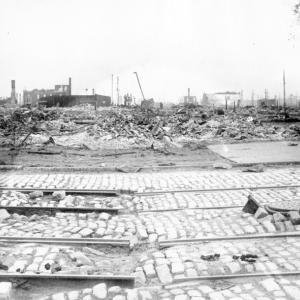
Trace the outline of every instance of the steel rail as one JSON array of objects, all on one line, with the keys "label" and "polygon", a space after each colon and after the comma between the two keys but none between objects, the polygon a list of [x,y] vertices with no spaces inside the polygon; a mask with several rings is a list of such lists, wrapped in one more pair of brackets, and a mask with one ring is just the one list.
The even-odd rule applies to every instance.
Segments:
[{"label": "steel rail", "polygon": [[41,191],[46,194],[48,194],[52,193],[56,191],[62,191],[62,190],[66,192],[66,194],[93,194],[109,196],[120,196],[120,194],[128,194],[133,193],[133,191],[127,190],[123,190],[119,189],[115,190],[103,189],[78,189],[58,188],[36,188],[32,187],[28,188],[8,187],[2,187],[4,186],[0,187],[0,191],[17,191],[25,193],[29,193],[33,191]]},{"label": "steel rail", "polygon": [[[300,275],[300,271],[286,271],[288,272],[280,271],[274,271],[272,272],[256,273],[230,274],[210,275],[196,276],[192,277],[174,278],[173,283],[174,284],[188,281],[205,280],[217,280],[222,279],[222,280],[238,278],[260,277],[281,276],[291,276]],[[172,288],[172,284],[168,285],[163,286],[167,289],[168,289]]]},{"label": "steel rail", "polygon": [[95,212],[104,212],[112,214],[116,214],[118,213],[120,209],[114,208],[102,208],[84,207],[80,206],[76,207],[71,207],[51,206],[1,206],[0,204],[0,209],[6,209],[10,214],[10,211],[13,212],[19,211],[26,210],[30,209],[30,211],[51,211],[72,212],[76,212],[80,213],[80,212],[84,213]]},{"label": "steel rail", "polygon": [[42,238],[36,237],[27,237],[21,236],[23,237],[15,236],[0,236],[0,242],[15,243],[32,243],[55,244],[74,244],[78,245],[82,244],[83,245],[87,244],[98,245],[128,247],[130,246],[130,240],[114,239],[89,238],[57,238],[49,237],[45,238],[41,237]]},{"label": "steel rail", "polygon": [[241,187],[221,188],[217,188],[199,189],[195,189],[175,190],[158,191],[144,192],[137,192],[133,195],[138,196],[147,196],[160,194],[173,193],[182,193],[207,192],[216,192],[229,191],[242,190],[246,190],[253,191],[251,190],[270,189],[280,189],[295,188],[299,188],[300,184],[295,184],[297,185],[284,185],[264,186],[251,186]]},{"label": "steel rail", "polygon": [[[171,208],[161,209],[143,210],[138,210],[136,211],[140,214],[145,213],[165,212],[179,211],[186,210],[205,210],[224,209],[228,209],[241,208],[245,206],[245,204],[241,205],[231,205],[225,206],[227,205],[217,206],[210,206],[204,207],[206,206],[192,207],[187,207]],[[261,205],[267,205],[268,210],[272,213],[278,212],[278,211],[282,213],[291,211],[293,209],[282,209],[282,211],[277,210],[277,212],[274,208],[274,210],[271,209],[271,205],[274,203],[269,204],[262,201]],[[286,201],[297,201],[293,199],[286,199],[288,200],[283,200]],[[245,201],[247,201],[247,198],[245,198]],[[0,207],[1,209],[1,205]]]},{"label": "steel rail", "polygon": [[133,190],[122,189],[114,190],[89,189],[79,189],[57,188],[29,188],[7,187],[0,187],[0,191],[6,191],[6,190],[23,192],[25,193],[29,193],[33,191],[42,191],[46,194],[52,193],[56,191],[64,191],[68,194],[93,194],[109,196],[119,196],[122,194],[131,194],[135,196],[148,196],[160,194],[175,193],[193,193],[220,192],[225,191],[246,190],[253,191],[251,190],[272,189],[279,189],[296,188],[300,188],[300,184],[293,185],[282,185],[260,186],[233,187],[225,188],[190,189],[176,190],[161,190],[145,192],[137,192]]},{"label": "steel rail", "polygon": [[196,207],[192,207],[194,208],[188,207],[172,208],[166,209],[162,209],[144,210],[138,210],[136,211],[140,214],[145,213],[164,212],[180,211],[185,210],[202,210],[209,209],[207,210],[219,209],[223,209],[240,208],[245,206],[243,205],[230,205],[228,206],[212,206],[204,207],[206,206]]},{"label": "steel rail", "polygon": [[159,243],[159,247],[160,249],[173,246],[185,244],[192,244],[202,242],[218,241],[233,240],[255,239],[272,238],[298,237],[300,237],[300,231],[294,231],[290,232],[282,232],[274,234],[275,233],[253,234],[244,235],[230,236],[222,236],[206,237],[191,239],[179,239],[160,241]]},{"label": "steel rail", "polygon": [[131,275],[92,275],[70,274],[33,274],[27,273],[29,274],[23,273],[6,273],[0,272],[0,279],[5,279],[9,278],[18,279],[56,279],[63,280],[61,279],[68,280],[102,280],[106,281],[110,280],[115,281],[128,281],[133,282],[135,281],[135,277]]}]

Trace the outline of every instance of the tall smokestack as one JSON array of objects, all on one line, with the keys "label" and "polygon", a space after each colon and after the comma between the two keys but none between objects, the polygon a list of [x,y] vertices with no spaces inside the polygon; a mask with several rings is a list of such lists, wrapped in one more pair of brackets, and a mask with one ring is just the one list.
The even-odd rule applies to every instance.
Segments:
[{"label": "tall smokestack", "polygon": [[190,97],[190,88],[188,88],[188,100]]},{"label": "tall smokestack", "polygon": [[70,76],[69,78],[69,95],[73,94],[72,93],[72,80]]},{"label": "tall smokestack", "polygon": [[11,104],[16,104],[16,95],[15,84],[15,80],[11,80]]}]

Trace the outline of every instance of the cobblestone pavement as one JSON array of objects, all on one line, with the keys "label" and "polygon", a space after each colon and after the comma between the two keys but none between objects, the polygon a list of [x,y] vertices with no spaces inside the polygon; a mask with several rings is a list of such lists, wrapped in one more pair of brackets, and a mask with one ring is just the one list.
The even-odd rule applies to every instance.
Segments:
[{"label": "cobblestone pavement", "polygon": [[160,251],[154,250],[152,253],[146,254],[140,259],[140,264],[136,270],[136,276],[147,284],[154,283],[170,284],[179,279],[197,276],[233,274],[244,274],[256,272],[289,271],[294,271],[299,270],[300,264],[300,254],[299,250],[300,244],[300,240],[296,238],[281,238],[279,239],[265,239],[242,241],[229,241],[202,243],[172,247]]},{"label": "cobblestone pavement", "polygon": [[[80,207],[113,208],[121,209],[119,214],[99,213],[66,213],[58,212],[51,216],[44,214],[37,215],[9,214],[0,208],[0,236],[87,238],[124,239],[141,242],[131,252],[123,248],[74,247],[53,245],[21,244],[13,246],[0,246],[0,272],[39,273],[121,275],[134,275],[136,279],[135,288],[115,287],[103,283],[81,290],[69,292],[63,290],[42,300],[94,300],[98,299],[121,300],[204,300],[221,300],[225,299],[238,300],[265,300],[300,299],[300,280],[298,276],[268,277],[220,281],[190,281],[192,277],[199,276],[245,274],[275,272],[292,272],[300,270],[300,239],[295,237],[205,242],[186,245],[179,245],[161,250],[157,249],[157,242],[175,239],[234,236],[252,234],[300,231],[300,225],[294,225],[288,220],[277,222],[269,216],[259,219],[247,213],[241,212],[250,192],[260,204],[284,205],[299,202],[300,187],[251,190],[251,187],[300,185],[300,169],[296,168],[268,169],[263,173],[245,173],[237,170],[223,171],[201,171],[122,174],[0,174],[0,186],[21,188],[96,189],[128,189],[140,192],[164,191],[163,193],[139,195],[122,195],[118,197],[107,197],[96,195],[71,195],[59,197],[52,195],[45,195],[34,196],[16,191],[3,191],[0,196],[0,206]],[[204,191],[210,189],[239,188],[245,187],[241,190]],[[189,192],[190,189],[205,189],[201,192]],[[180,190],[184,192],[169,192],[173,190]]]},{"label": "cobblestone pavement", "polygon": [[32,198],[28,194],[16,191],[4,190],[0,195],[0,206],[18,206],[51,207],[82,207],[107,208],[128,209],[132,211],[155,210],[160,210],[194,208],[226,207],[227,206],[242,206],[246,203],[249,193],[253,194],[258,202],[262,204],[270,204],[290,200],[294,201],[299,199],[300,195],[300,188],[285,188],[283,189],[264,189],[252,191],[248,189],[241,190],[205,192],[165,193],[151,195],[139,195],[133,196],[127,195],[123,195],[119,197],[107,197],[96,195],[69,195],[62,199],[54,199],[51,195],[42,197]]},{"label": "cobblestone pavement", "polygon": [[1,246],[0,251],[1,273],[5,272],[9,273],[36,274],[89,274],[111,275],[115,274],[130,275],[136,260],[134,256],[128,256],[128,253],[123,249],[106,250],[89,247],[50,246],[49,245],[33,244],[20,244],[10,247]]},{"label": "cobblestone pavement", "polygon": [[270,169],[262,173],[246,173],[238,170],[222,171],[196,171],[149,173],[129,173],[123,174],[115,173],[93,174],[0,174],[0,186],[4,187],[29,188],[88,189],[116,189],[131,190],[141,192],[181,190],[198,189],[213,189],[232,188],[251,187],[293,185],[300,185],[300,168],[285,168],[281,169]]},{"label": "cobblestone pavement", "polygon": [[279,201],[292,200],[298,200],[300,196],[300,188],[292,188],[288,189],[265,189],[252,191],[248,189],[242,190],[225,191],[203,192],[172,193],[166,193],[146,196],[135,196],[132,201],[134,209],[139,210],[160,210],[169,209],[192,208],[224,207],[229,206],[244,206],[250,193],[254,195],[257,201],[262,204],[271,204]]},{"label": "cobblestone pavement", "polygon": [[193,210],[170,211],[155,213],[141,213],[136,215],[128,214],[113,215],[106,213],[57,213],[56,216],[38,215],[27,216],[16,214],[8,215],[6,219],[0,224],[0,236],[53,237],[76,238],[90,238],[88,237],[111,239],[130,239],[135,236],[135,239],[153,242],[165,240],[219,236],[226,236],[281,232],[294,231],[300,230],[300,225],[294,225],[288,220],[272,223],[272,219],[267,218],[257,220],[254,216],[247,213],[242,213],[241,208],[227,209]]},{"label": "cobblestone pavement", "polygon": [[108,287],[105,283],[101,283],[89,289],[71,291],[66,293],[57,293],[39,300],[94,300],[98,299],[119,300],[154,300],[158,299],[167,300],[252,300],[283,300],[285,299],[296,300],[300,299],[300,280],[289,277],[283,278],[273,278],[269,277],[258,280],[253,279],[251,283],[233,281],[227,282],[221,281],[214,284],[210,282],[201,282],[193,281],[186,283],[167,286],[164,290],[157,287],[145,288],[124,289],[119,286],[114,286]]},{"label": "cobblestone pavement", "polygon": [[189,210],[169,212],[151,213],[140,214],[141,220],[145,227],[150,238],[151,238],[150,234],[155,234],[158,236],[158,240],[169,240],[176,239],[195,238],[221,236],[228,236],[266,233],[270,233],[291,231],[300,230],[300,225],[294,225],[289,221],[272,223],[271,220],[257,220],[252,215],[245,213],[241,213],[241,208],[236,209],[229,209],[193,210]]}]

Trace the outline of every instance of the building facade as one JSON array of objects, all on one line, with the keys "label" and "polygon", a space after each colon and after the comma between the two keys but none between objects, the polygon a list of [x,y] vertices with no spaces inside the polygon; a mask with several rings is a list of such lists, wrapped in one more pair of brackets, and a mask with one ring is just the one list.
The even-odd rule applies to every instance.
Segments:
[{"label": "building facade", "polygon": [[71,78],[69,78],[69,84],[65,85],[56,85],[55,84],[54,89],[35,89],[30,91],[24,90],[23,93],[23,104],[26,105],[37,106],[40,100],[40,99],[51,96],[70,96],[71,94],[71,87],[72,83],[71,82]]},{"label": "building facade", "polygon": [[212,105],[220,107],[224,106],[232,106],[237,105],[238,107],[241,102],[242,98],[242,97],[241,93],[237,92],[224,92],[220,93],[204,93],[202,99],[202,105],[206,105],[210,106]]},{"label": "building facade", "polygon": [[89,104],[94,106],[96,107],[94,108],[111,106],[111,97],[102,95],[94,94],[96,95],[53,95],[44,97],[38,100],[39,104],[39,105],[43,105],[47,107],[71,107],[76,105]]}]

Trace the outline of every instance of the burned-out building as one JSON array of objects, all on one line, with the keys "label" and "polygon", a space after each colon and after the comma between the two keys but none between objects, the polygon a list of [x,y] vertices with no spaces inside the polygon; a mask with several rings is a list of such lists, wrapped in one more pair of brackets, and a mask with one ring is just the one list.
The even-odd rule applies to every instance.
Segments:
[{"label": "burned-out building", "polygon": [[152,99],[145,99],[141,101],[141,108],[144,109],[153,109],[155,105],[154,99],[150,98]]},{"label": "burned-out building", "polygon": [[277,99],[273,98],[275,99],[261,99],[257,100],[257,106],[260,107],[272,107],[277,106]]},{"label": "burned-out building", "polygon": [[69,82],[67,85],[63,84],[58,84],[54,86],[54,89],[35,89],[30,91],[24,90],[23,93],[23,104],[27,105],[36,106],[38,105],[40,99],[51,96],[71,96],[72,82],[71,78],[69,78]]},{"label": "burned-out building", "polygon": [[0,106],[8,106],[6,107],[12,106],[16,106],[18,103],[18,96],[16,92],[16,85],[15,80],[11,80],[11,96],[9,97],[4,98],[0,98]]},{"label": "burned-out building", "polygon": [[242,92],[232,92],[226,91],[228,92],[207,93],[204,93],[202,99],[202,105],[207,105],[212,106],[210,105],[219,106],[232,106],[237,105],[238,107],[242,100]]},{"label": "burned-out building", "polygon": [[190,93],[190,88],[188,88],[188,95],[183,97],[183,103],[186,105],[192,104],[196,105],[197,103],[197,97],[195,96],[191,96]]},{"label": "burned-out building", "polygon": [[95,108],[102,107],[106,107],[111,106],[111,97],[102,95],[94,94],[96,95],[56,95],[48,96],[44,97],[39,100],[39,105],[42,105],[48,107],[71,107],[77,105],[89,104],[95,106]]}]

